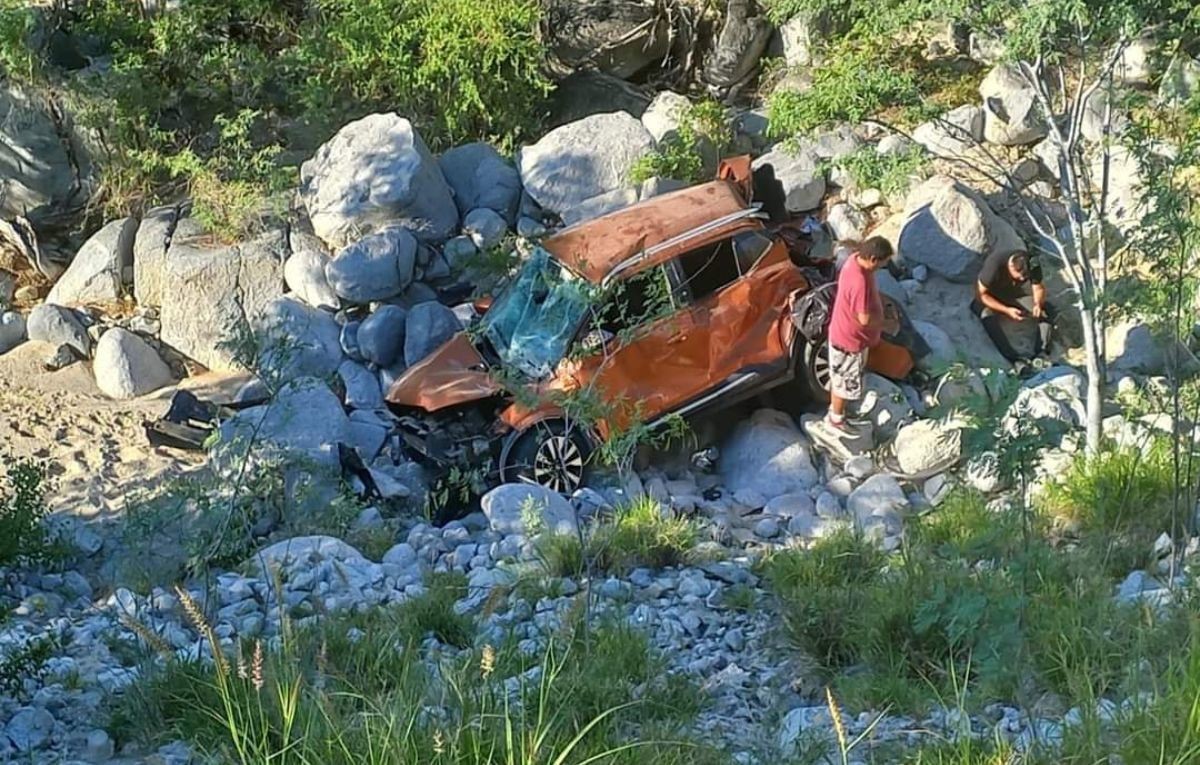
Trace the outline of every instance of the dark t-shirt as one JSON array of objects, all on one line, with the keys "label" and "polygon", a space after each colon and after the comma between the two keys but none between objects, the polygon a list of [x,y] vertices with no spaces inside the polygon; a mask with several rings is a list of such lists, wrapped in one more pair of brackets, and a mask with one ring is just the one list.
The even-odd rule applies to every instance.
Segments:
[{"label": "dark t-shirt", "polygon": [[1003,301],[1014,301],[1030,293],[1030,284],[1040,284],[1044,278],[1037,258],[1029,255],[1029,279],[1019,282],[1013,279],[1008,268],[1008,261],[1012,253],[996,251],[986,257],[978,276],[978,281],[983,284],[992,295]]}]

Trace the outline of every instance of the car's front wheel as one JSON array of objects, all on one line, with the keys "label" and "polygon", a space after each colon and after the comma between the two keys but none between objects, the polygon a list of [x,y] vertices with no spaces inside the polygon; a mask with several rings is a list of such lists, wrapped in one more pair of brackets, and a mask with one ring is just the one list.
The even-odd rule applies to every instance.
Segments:
[{"label": "car's front wheel", "polygon": [[547,421],[534,425],[519,435],[500,456],[500,479],[506,483],[532,483],[561,494],[570,495],[586,484],[593,450],[591,440],[579,427],[570,427],[561,421]]}]

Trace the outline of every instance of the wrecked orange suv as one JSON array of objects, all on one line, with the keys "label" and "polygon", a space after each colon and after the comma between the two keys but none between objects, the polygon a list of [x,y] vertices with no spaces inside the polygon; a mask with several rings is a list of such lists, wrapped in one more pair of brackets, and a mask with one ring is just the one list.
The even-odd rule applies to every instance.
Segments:
[{"label": "wrecked orange suv", "polygon": [[[791,310],[798,298],[832,277],[805,261],[804,246],[773,232],[752,197],[749,161],[744,159],[723,164],[720,179],[657,197],[563,230],[530,247],[523,265],[470,327],[404,373],[386,395],[408,445],[425,459],[441,466],[487,466],[490,481],[535,483],[568,495],[584,483],[591,453],[602,443],[634,422],[651,427],[797,380],[812,394],[823,397],[828,380],[826,343],[806,340],[796,329]],[[600,403],[600,414],[585,422],[573,414],[572,397]],[[904,355],[897,370],[894,357],[889,365],[894,376],[906,374],[912,362]]]}]

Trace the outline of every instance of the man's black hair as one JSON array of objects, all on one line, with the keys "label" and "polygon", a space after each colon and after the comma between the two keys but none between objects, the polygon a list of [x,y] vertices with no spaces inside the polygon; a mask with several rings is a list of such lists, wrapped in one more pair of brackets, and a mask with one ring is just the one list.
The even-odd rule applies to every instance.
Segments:
[{"label": "man's black hair", "polygon": [[871,262],[876,263],[884,261],[890,258],[894,255],[894,250],[890,242],[886,239],[880,236],[874,236],[864,241],[858,246],[857,251],[858,255]]},{"label": "man's black hair", "polygon": [[1009,260],[1009,264],[1022,280],[1029,278],[1030,268],[1029,256],[1026,252],[1018,251],[1010,255]]}]

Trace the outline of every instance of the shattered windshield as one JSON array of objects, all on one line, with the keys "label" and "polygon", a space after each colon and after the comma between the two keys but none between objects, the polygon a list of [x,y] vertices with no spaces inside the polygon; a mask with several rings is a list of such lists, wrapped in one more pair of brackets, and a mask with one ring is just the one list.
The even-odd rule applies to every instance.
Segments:
[{"label": "shattered windshield", "polygon": [[484,334],[502,360],[527,375],[538,378],[546,377],[564,356],[571,341],[592,303],[593,287],[552,259],[548,252],[538,246],[534,251],[517,276],[489,308],[482,321]]}]

